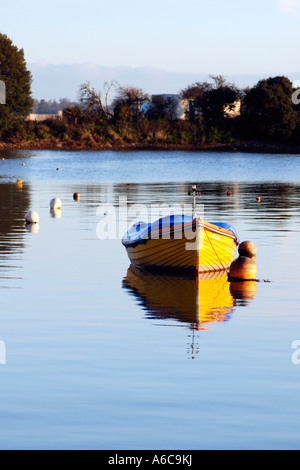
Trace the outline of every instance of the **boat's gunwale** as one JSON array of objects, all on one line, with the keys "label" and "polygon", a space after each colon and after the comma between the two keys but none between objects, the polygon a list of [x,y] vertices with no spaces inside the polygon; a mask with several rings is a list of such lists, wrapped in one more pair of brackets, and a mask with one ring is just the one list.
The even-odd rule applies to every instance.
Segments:
[{"label": "boat's gunwale", "polygon": [[239,244],[237,237],[231,232],[223,228],[218,226],[202,220],[203,219],[197,218],[199,219],[194,219],[190,222],[182,223],[165,228],[162,228],[151,233],[149,238],[145,238],[130,240],[125,240],[125,238],[122,239],[122,244],[126,247],[134,247],[138,245],[146,243],[148,239],[149,240],[157,239],[158,240],[164,239],[163,236],[165,234],[173,235],[180,232],[182,233],[186,229],[195,227],[197,222],[205,229],[213,233],[219,234],[232,239],[236,241],[236,245],[240,245]]}]

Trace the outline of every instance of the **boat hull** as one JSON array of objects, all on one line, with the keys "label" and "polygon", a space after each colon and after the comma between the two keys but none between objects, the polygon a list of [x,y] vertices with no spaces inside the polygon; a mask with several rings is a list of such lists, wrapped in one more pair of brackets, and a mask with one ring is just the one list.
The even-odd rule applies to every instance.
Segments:
[{"label": "boat hull", "polygon": [[221,271],[229,268],[234,258],[236,248],[238,244],[237,238],[233,233],[209,223],[201,221],[198,219],[182,227],[172,227],[172,231],[160,230],[151,234],[151,238],[146,239],[137,243],[127,243],[123,241],[125,247],[129,258],[132,264],[141,268],[156,268],[186,270],[192,270],[200,273]]}]

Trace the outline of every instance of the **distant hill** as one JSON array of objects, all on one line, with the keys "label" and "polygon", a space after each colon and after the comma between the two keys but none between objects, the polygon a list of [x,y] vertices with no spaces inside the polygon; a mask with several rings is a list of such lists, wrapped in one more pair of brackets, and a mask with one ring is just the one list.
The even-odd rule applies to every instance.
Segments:
[{"label": "distant hill", "polygon": [[[172,72],[150,67],[129,67],[121,66],[111,67],[99,65],[93,62],[78,64],[49,64],[43,60],[27,65],[32,72],[33,78],[32,90],[34,99],[57,100],[64,97],[75,101],[78,97],[78,91],[80,84],[89,81],[94,88],[99,91],[103,91],[104,83],[114,80],[123,86],[135,86],[150,94],[171,93],[178,93],[181,89],[198,81],[208,80],[210,74],[206,73],[194,73]],[[233,82],[241,88],[254,85],[259,80],[273,75],[254,74],[252,75],[225,75],[229,81]],[[293,73],[289,74],[281,73],[287,76],[293,81],[300,80],[300,73]],[[113,93],[111,93],[109,98],[113,98]]]}]

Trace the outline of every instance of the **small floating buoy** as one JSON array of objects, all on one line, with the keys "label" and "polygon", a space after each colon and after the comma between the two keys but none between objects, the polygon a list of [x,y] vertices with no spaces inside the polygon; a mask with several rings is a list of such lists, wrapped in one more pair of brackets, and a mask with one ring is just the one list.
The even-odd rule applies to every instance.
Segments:
[{"label": "small floating buoy", "polygon": [[227,191],[227,196],[231,196],[232,192],[231,194],[231,191]]},{"label": "small floating buoy", "polygon": [[22,163],[22,166],[25,166],[25,163]]},{"label": "small floating buoy", "polygon": [[57,172],[59,169],[60,168],[56,168]]},{"label": "small floating buoy", "polygon": [[258,197],[256,198],[257,202],[261,202],[261,197],[260,196],[256,196]]},{"label": "small floating buoy", "polygon": [[256,264],[255,259],[243,256],[241,256],[238,258],[231,264],[229,273],[230,277],[234,279],[247,280],[253,280],[255,277],[257,273],[257,268]]},{"label": "small floating buoy", "polygon": [[2,160],[4,161],[5,159],[3,156]]},{"label": "small floating buoy", "polygon": [[25,219],[26,223],[30,223],[35,224],[39,223],[39,216],[37,212],[32,210],[26,214]]},{"label": "small floating buoy", "polygon": [[250,241],[244,241],[239,245],[238,249],[239,255],[247,257],[252,258],[256,256],[256,251],[257,253],[256,247],[254,243]]},{"label": "small floating buoy", "polygon": [[73,195],[73,199],[76,201],[78,201],[80,198],[80,194],[77,192],[76,191]]},{"label": "small floating buoy", "polygon": [[18,179],[16,183],[16,184],[18,188],[22,188],[23,187],[23,183],[22,180]]},{"label": "small floating buoy", "polygon": [[62,205],[62,203],[60,199],[58,198],[53,198],[50,202],[50,209],[60,209]]}]

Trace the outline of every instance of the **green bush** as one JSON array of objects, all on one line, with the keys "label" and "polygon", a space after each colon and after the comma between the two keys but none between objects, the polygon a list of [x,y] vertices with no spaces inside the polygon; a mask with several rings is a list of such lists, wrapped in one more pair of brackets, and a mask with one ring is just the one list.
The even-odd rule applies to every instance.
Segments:
[{"label": "green bush", "polygon": [[35,133],[36,133],[37,138],[45,139],[49,139],[51,136],[50,128],[46,125],[42,123],[40,123],[36,125]]},{"label": "green bush", "polygon": [[63,139],[64,135],[68,132],[69,126],[65,121],[57,120],[48,120],[43,123],[50,129],[50,131],[52,136],[56,138]]}]

